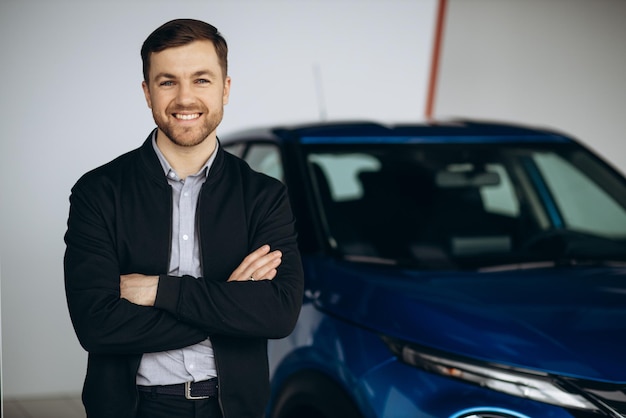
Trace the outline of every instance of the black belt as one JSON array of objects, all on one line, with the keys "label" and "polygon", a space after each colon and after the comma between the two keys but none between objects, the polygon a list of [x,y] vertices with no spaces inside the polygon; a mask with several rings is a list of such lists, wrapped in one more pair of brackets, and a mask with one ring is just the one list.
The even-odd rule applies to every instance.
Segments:
[{"label": "black belt", "polygon": [[217,378],[211,378],[213,379],[197,382],[188,382],[179,384],[158,386],[137,386],[139,391],[149,393],[156,395],[161,395],[180,396],[190,400],[205,399],[216,397],[218,392]]}]

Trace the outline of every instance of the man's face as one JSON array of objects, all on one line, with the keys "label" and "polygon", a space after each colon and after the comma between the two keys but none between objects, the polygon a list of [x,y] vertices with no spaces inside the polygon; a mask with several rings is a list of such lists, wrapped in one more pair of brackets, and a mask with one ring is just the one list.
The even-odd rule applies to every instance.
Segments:
[{"label": "man's face", "polygon": [[223,107],[228,101],[230,86],[230,77],[224,77],[212,42],[201,40],[179,47],[170,48],[151,54],[150,61],[149,80],[142,85],[148,105],[152,111],[154,119],[159,129],[170,141],[179,146],[190,147],[197,145],[208,139],[215,141],[216,129],[223,117]]}]

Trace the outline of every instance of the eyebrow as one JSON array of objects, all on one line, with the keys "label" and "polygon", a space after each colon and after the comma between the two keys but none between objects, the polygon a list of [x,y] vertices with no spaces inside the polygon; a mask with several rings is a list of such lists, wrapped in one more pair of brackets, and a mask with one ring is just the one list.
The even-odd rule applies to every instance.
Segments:
[{"label": "eyebrow", "polygon": [[[210,70],[206,69],[204,70],[200,70],[195,72],[191,75],[193,79],[194,78],[203,76],[214,77],[212,78],[217,78],[217,74]],[[178,77],[172,74],[165,72],[161,72],[163,73],[160,73],[155,76],[155,80],[164,78],[169,79],[174,79],[178,78]]]}]

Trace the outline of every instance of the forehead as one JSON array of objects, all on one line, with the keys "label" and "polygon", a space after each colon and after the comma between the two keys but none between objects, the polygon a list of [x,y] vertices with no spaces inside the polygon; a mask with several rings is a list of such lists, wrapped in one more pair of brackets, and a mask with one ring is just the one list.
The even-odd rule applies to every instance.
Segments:
[{"label": "forehead", "polygon": [[213,73],[217,76],[222,76],[222,72],[218,57],[214,46],[212,42],[207,40],[198,40],[182,46],[168,48],[162,51],[152,53],[150,57],[150,79],[160,74],[167,74],[179,77],[183,77],[201,71],[205,71]]}]

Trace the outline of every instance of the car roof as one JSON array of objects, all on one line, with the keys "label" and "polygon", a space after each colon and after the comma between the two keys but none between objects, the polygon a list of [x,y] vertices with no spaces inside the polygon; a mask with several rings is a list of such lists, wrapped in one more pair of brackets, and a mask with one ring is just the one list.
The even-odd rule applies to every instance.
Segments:
[{"label": "car roof", "polygon": [[527,127],[520,125],[475,121],[457,120],[459,121],[404,124],[384,124],[373,122],[324,122],[253,128],[232,133],[219,138],[226,143],[233,141],[262,140],[276,142],[293,142],[326,144],[351,143],[479,143],[506,142],[544,142],[554,143],[573,142],[572,138],[548,129]]}]

